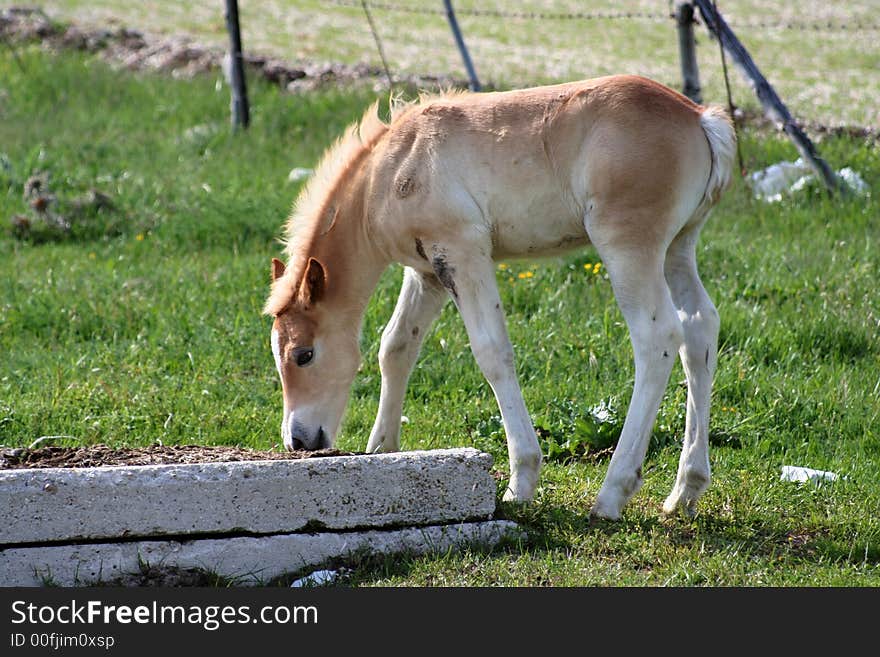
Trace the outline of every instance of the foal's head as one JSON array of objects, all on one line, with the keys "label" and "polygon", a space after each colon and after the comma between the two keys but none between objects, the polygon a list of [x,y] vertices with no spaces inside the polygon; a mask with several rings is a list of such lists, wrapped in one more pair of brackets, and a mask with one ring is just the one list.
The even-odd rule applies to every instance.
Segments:
[{"label": "foal's head", "polygon": [[347,401],[348,391],[359,366],[360,358],[356,332],[331,309],[332,304],[328,302],[327,278],[324,267],[318,260],[309,257],[302,278],[298,282],[285,275],[285,265],[273,258],[273,289],[289,290],[282,303],[267,306],[267,311],[274,316],[271,337],[272,350],[281,380],[283,396],[283,419],[281,429],[284,444],[287,449],[313,450],[332,447]]}]

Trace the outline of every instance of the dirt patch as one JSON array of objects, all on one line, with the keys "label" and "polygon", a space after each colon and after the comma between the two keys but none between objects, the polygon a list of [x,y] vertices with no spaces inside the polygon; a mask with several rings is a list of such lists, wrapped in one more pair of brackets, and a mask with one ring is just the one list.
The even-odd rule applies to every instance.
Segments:
[{"label": "dirt patch", "polygon": [[0,450],[0,470],[37,468],[71,468],[205,463],[237,461],[276,460],[291,460],[337,456],[354,456],[360,453],[329,449],[309,451],[274,452],[226,446],[204,446],[196,445],[164,446],[156,445],[140,448],[112,448],[102,444],[83,447],[44,447],[33,449],[20,448]]},{"label": "dirt patch", "polygon": [[221,577],[204,570],[193,568],[186,569],[166,566],[159,567],[143,564],[140,571],[136,573],[128,573],[109,581],[89,582],[89,585],[117,587],[208,587],[228,586],[234,584]]},{"label": "dirt patch", "polygon": [[[6,40],[12,43],[38,42],[50,50],[79,50],[98,54],[113,65],[132,70],[148,70],[166,72],[178,77],[190,77],[205,72],[226,69],[225,52],[222,48],[197,42],[187,36],[160,36],[123,27],[97,29],[54,21],[40,8],[14,7],[0,11],[0,42]],[[383,70],[376,66],[302,60],[292,64],[279,59],[245,52],[244,59],[250,75],[256,75],[293,93],[313,90],[326,85],[363,82],[377,89],[387,88]],[[394,83],[412,88],[467,87],[466,81],[447,76],[421,75],[400,75],[394,77]]]},{"label": "dirt patch", "polygon": [[[221,47],[200,42],[187,35],[159,35],[114,25],[107,28],[98,28],[52,20],[42,9],[29,7],[0,8],[0,42],[20,43],[35,42],[50,50],[79,50],[97,54],[114,66],[132,70],[162,71],[176,77],[191,77],[197,74],[213,71],[226,69],[225,50]],[[362,63],[350,64],[302,59],[292,62],[247,51],[243,56],[249,75],[260,77],[292,93],[301,93],[328,86],[363,84],[377,91],[388,89],[382,67]],[[408,93],[428,89],[467,88],[467,80],[449,75],[395,73],[393,77],[396,90],[406,89]],[[799,126],[820,136],[847,136],[866,139],[868,143],[876,143],[880,137],[880,132],[876,126],[830,125],[826,122],[798,119]],[[737,122],[773,129],[775,124],[753,108],[737,109]],[[496,87],[491,81],[484,80],[484,90],[489,91]]]}]

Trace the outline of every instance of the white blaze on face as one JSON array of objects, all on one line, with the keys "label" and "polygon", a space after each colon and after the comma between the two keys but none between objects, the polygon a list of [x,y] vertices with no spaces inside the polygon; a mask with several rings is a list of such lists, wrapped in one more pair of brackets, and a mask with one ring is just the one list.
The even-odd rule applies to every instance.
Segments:
[{"label": "white blaze on face", "polygon": [[277,330],[273,328],[271,332],[271,345],[272,351],[275,361],[276,367],[279,373],[279,376],[281,376],[281,359],[279,339],[279,334]]},{"label": "white blaze on face", "polygon": [[[273,328],[271,332],[271,347],[279,377],[282,376],[281,364],[280,339],[278,331]],[[282,439],[285,447],[290,448],[291,442],[289,421],[289,414],[287,408],[286,400],[285,399],[283,418],[281,428]]]}]

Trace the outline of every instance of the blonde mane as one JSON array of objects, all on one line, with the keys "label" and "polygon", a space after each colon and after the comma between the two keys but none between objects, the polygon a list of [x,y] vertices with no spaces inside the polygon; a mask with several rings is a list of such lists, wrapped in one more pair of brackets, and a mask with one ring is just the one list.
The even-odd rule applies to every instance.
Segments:
[{"label": "blonde mane", "polygon": [[299,195],[285,226],[285,233],[282,240],[288,260],[285,275],[273,282],[263,312],[268,315],[277,315],[291,303],[297,292],[299,284],[304,274],[309,254],[316,239],[331,228],[335,220],[335,209],[332,201],[350,172],[387,132],[392,124],[413,108],[432,102],[469,93],[452,90],[443,90],[438,93],[421,93],[417,101],[405,101],[393,95],[389,100],[390,123],[383,122],[378,115],[378,101],[374,102],[364,113],[360,120],[348,126],[342,136],[326,151],[312,176]]},{"label": "blonde mane", "polygon": [[310,249],[319,234],[328,230],[334,219],[332,214],[327,221],[333,198],[350,171],[387,131],[389,126],[378,117],[378,100],[367,109],[360,120],[348,126],[342,136],[326,151],[312,176],[299,195],[285,226],[284,244],[288,262],[285,275],[273,282],[269,297],[264,307],[264,314],[277,315],[287,307],[293,299],[305,270]]}]

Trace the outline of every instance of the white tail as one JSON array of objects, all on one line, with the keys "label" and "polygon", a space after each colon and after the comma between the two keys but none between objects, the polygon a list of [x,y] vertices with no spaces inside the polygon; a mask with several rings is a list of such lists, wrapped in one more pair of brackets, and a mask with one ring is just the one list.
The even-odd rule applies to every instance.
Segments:
[{"label": "white tail", "polygon": [[712,170],[703,199],[711,205],[718,201],[722,192],[729,186],[734,168],[734,163],[736,152],[736,134],[730,117],[723,108],[716,106],[705,107],[699,120],[709,143],[712,159]]}]

